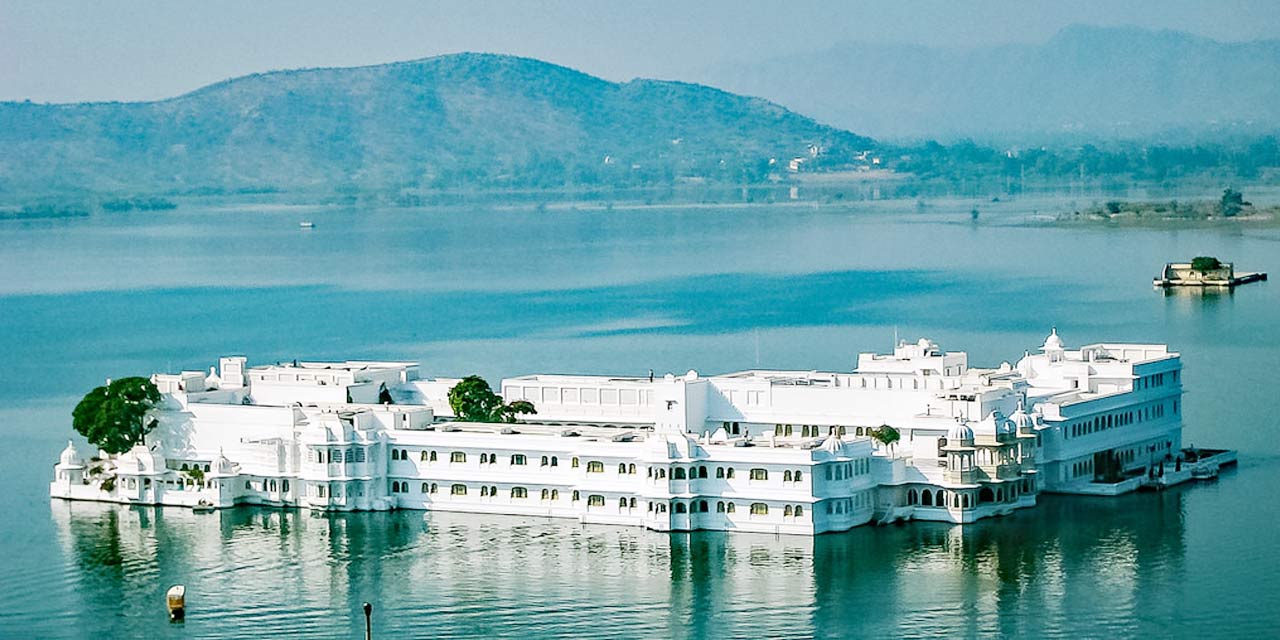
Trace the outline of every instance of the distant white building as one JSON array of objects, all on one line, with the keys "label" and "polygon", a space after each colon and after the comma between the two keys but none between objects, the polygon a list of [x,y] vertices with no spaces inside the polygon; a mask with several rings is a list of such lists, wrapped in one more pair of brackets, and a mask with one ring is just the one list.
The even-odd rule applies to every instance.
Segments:
[{"label": "distant white building", "polygon": [[[534,375],[506,379],[500,387],[506,401],[527,400],[537,406],[537,423],[487,424],[453,422],[446,395],[457,379],[421,380],[416,363],[400,362],[287,363],[248,367],[244,357],[221,358],[219,371],[153,375],[164,397],[148,445],[86,462],[70,444],[55,468],[52,496],[126,503],[224,507],[244,503],[335,510],[420,509],[575,518],[585,522],[639,525],[658,530],[708,529],[810,534],[847,529],[867,522],[915,519],[963,523],[1033,505],[1040,490],[1115,495],[1148,483],[1187,479],[1164,471],[1181,453],[1181,359],[1162,345],[1096,344],[1068,351],[1054,331],[1037,353],[991,369],[970,368],[965,352],[944,352],[930,340],[897,344],[892,355],[861,354],[852,372],[753,370],[708,377],[697,374],[633,377]],[[888,446],[879,441],[892,430],[900,438]]]}]

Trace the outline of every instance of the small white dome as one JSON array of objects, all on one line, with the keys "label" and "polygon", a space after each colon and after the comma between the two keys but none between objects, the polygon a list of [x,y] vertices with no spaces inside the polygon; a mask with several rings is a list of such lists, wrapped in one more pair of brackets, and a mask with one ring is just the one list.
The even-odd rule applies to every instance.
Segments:
[{"label": "small white dome", "polygon": [[1020,431],[1031,430],[1034,425],[1034,421],[1031,415],[1026,412],[1024,408],[1024,403],[1020,400],[1014,413],[1009,417],[1009,421],[1012,422],[1015,428]]},{"label": "small white dome", "polygon": [[947,435],[947,444],[953,446],[965,443],[972,443],[974,439],[974,432],[966,423],[958,421],[949,428]]},{"label": "small white dome", "polygon": [[698,371],[691,369],[684,376],[685,380],[690,381],[697,380],[699,377]]},{"label": "small white dome", "polygon": [[66,448],[62,452],[60,458],[60,465],[64,467],[77,467],[82,466],[82,460],[79,455],[71,440],[68,440]]},{"label": "small white dome", "polygon": [[217,474],[222,475],[235,475],[235,464],[227,458],[220,449],[218,456],[214,459],[212,467]]},{"label": "small white dome", "polygon": [[842,441],[835,435],[828,435],[821,445],[820,449],[833,455],[840,455],[844,449]]},{"label": "small white dome", "polygon": [[1042,351],[1060,351],[1064,349],[1064,344],[1056,332],[1056,327],[1055,327],[1045,341],[1042,347]]}]

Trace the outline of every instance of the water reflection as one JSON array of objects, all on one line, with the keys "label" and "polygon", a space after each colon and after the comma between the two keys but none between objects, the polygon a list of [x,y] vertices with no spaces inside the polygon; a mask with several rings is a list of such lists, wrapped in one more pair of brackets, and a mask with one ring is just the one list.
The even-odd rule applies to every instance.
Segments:
[{"label": "water reflection", "polygon": [[[359,633],[358,605],[367,599],[377,605],[379,627],[387,632],[441,636],[508,635],[526,628],[549,634],[581,635],[594,629],[611,636],[641,637],[802,636],[842,634],[901,636],[1049,634],[1120,628],[1126,633],[1145,633],[1144,623],[1175,606],[1162,596],[1185,578],[1182,491],[1107,500],[1045,497],[1039,509],[965,527],[917,523],[811,538],[706,532],[675,534],[516,517],[412,512],[324,515],[249,507],[200,516],[183,510],[56,502],[52,509],[62,547],[79,583],[76,615],[122,632],[178,633],[167,625],[160,595],[172,583],[187,584],[191,609],[183,633],[230,636],[274,632],[340,638]],[[1080,609],[1095,612],[1092,622],[1071,617]]]}]

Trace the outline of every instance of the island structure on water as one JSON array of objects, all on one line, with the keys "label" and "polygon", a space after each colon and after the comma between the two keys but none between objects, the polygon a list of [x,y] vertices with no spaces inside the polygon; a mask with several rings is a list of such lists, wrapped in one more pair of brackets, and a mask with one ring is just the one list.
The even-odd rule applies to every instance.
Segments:
[{"label": "island structure on water", "polygon": [[1200,256],[1187,263],[1167,263],[1159,276],[1153,279],[1153,286],[1167,288],[1176,287],[1231,288],[1244,284],[1267,280],[1268,276],[1265,272],[1236,272],[1233,263],[1224,263],[1213,257]]},{"label": "island structure on water", "polygon": [[214,509],[249,504],[331,511],[415,509],[572,518],[587,523],[634,525],[660,531],[729,530],[808,535],[903,519],[966,523],[1034,506],[1040,491],[1110,496],[1217,475],[1218,465],[1234,463],[1234,453],[1183,450],[1181,357],[1163,345],[1098,343],[1067,350],[1055,330],[1037,352],[994,368],[969,367],[967,353],[944,351],[930,339],[895,344],[892,354],[862,353],[851,372],[752,370],[707,377],[698,374],[628,377],[541,374],[505,379],[500,388],[505,401],[525,400],[536,405],[537,421],[508,424],[453,421],[447,393],[458,380],[421,378],[416,363],[387,361],[297,362],[248,367],[245,357],[221,357],[218,371],[152,375],[162,396],[147,443],[121,454],[84,460],[70,443],[56,466],[50,494],[57,498]]}]

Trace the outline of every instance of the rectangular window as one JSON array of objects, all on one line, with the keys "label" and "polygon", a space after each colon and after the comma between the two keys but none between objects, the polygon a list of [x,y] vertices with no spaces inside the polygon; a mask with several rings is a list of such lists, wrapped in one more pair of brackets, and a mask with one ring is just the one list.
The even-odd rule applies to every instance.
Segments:
[{"label": "rectangular window", "polygon": [[600,402],[603,405],[618,405],[618,391],[615,389],[601,389]]},{"label": "rectangular window", "polygon": [[605,502],[605,498],[601,495],[590,495],[588,498],[588,507],[600,507],[604,506]]},{"label": "rectangular window", "polygon": [[513,454],[511,457],[511,465],[526,465],[527,463],[526,456],[522,454]]},{"label": "rectangular window", "polygon": [[454,484],[451,488],[451,495],[459,496],[467,494],[467,487],[463,484]]},{"label": "rectangular window", "polygon": [[542,389],[542,401],[548,403],[554,403],[558,404],[560,401],[560,397],[559,388],[546,387]]},{"label": "rectangular window", "polygon": [[763,481],[768,479],[768,473],[766,469],[760,468],[754,468],[750,470],[750,474],[749,476],[751,480],[758,480]]},{"label": "rectangular window", "polygon": [[584,404],[597,404],[599,396],[598,390],[593,388],[583,388],[581,391],[581,399]]},{"label": "rectangular window", "polygon": [[566,404],[578,404],[578,388],[565,388],[563,391],[563,402]]},{"label": "rectangular window", "polygon": [[450,461],[454,463],[466,463],[466,454],[463,452],[452,452]]},{"label": "rectangular window", "polygon": [[633,389],[624,389],[620,391],[620,404],[625,405],[637,405],[637,391]]}]

